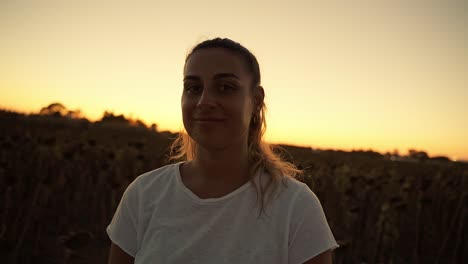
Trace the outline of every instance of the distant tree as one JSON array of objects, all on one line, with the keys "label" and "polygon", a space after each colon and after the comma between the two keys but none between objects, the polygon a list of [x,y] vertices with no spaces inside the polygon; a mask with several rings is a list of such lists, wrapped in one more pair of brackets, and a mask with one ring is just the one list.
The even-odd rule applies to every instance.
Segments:
[{"label": "distant tree", "polygon": [[387,151],[387,152],[384,153],[383,156],[385,159],[389,159],[393,156],[392,155],[391,153]]},{"label": "distant tree", "polygon": [[134,121],[132,119],[131,121],[131,125],[143,128],[148,128],[146,124],[143,121],[139,119],[138,119]]},{"label": "distant tree", "polygon": [[46,107],[44,107],[40,110],[39,115],[53,116],[58,117],[64,117],[72,119],[81,119],[83,118],[81,110],[77,109],[78,110],[68,110],[63,104],[56,102],[51,104]]},{"label": "distant tree", "polygon": [[427,160],[429,157],[427,153],[423,151],[419,151],[414,149],[409,149],[408,152],[408,157],[415,159],[419,161]]},{"label": "distant tree", "polygon": [[152,123],[150,127],[151,130],[155,132],[157,132],[157,124],[153,123]]},{"label": "distant tree", "polygon": [[381,153],[373,151],[372,149],[364,150],[360,149],[358,150],[354,150],[354,149],[350,152],[362,157],[373,158],[380,158],[384,156]]},{"label": "distant tree", "polygon": [[65,116],[68,118],[74,119],[78,119],[83,118],[83,116],[81,110],[71,110],[70,112],[69,110]]},{"label": "distant tree", "polygon": [[105,111],[102,118],[101,118],[100,122],[107,123],[107,122],[114,123],[129,124],[130,122],[130,120],[126,119],[122,114],[118,115],[114,115],[114,113],[109,111]]},{"label": "distant tree", "polygon": [[448,157],[444,156],[438,156],[430,158],[431,160],[445,162],[449,162],[451,161]]},{"label": "distant tree", "polygon": [[59,116],[59,117],[64,116],[66,115],[68,111],[64,105],[60,103],[56,102],[42,108],[39,113],[40,115]]}]

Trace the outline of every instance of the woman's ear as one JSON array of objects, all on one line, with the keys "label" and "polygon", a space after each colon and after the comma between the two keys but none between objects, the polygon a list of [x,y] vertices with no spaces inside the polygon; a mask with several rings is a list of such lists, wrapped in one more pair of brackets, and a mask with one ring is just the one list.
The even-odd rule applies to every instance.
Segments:
[{"label": "woman's ear", "polygon": [[265,95],[264,90],[262,86],[257,86],[255,90],[255,104],[258,108],[259,107],[263,104],[264,98]]}]

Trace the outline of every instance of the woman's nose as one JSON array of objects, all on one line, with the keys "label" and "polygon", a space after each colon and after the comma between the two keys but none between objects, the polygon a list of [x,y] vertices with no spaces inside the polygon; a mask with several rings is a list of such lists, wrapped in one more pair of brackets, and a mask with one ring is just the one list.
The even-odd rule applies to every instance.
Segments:
[{"label": "woman's nose", "polygon": [[212,107],[216,105],[216,98],[214,94],[208,89],[203,89],[198,101],[197,106],[208,106]]}]

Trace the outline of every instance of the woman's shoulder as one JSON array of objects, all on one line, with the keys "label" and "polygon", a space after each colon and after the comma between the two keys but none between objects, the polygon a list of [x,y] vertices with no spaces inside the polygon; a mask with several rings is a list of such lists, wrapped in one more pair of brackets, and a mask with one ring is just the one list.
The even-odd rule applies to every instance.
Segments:
[{"label": "woman's shoulder", "polygon": [[294,193],[296,197],[295,197],[298,202],[318,202],[318,198],[312,189],[305,183],[296,178],[288,177],[288,184],[292,186],[292,190]]},{"label": "woman's shoulder", "polygon": [[131,185],[148,187],[153,185],[162,181],[168,181],[174,179],[177,169],[178,163],[173,163],[175,164],[169,164],[152,170],[139,175],[135,178],[131,184]]},{"label": "woman's shoulder", "polygon": [[303,210],[312,210],[310,211],[322,210],[321,202],[318,197],[312,189],[305,183],[296,178],[288,177],[286,179],[288,186],[289,191],[287,191],[291,200],[291,206],[293,211],[297,213],[301,214]]},{"label": "woman's shoulder", "polygon": [[[269,196],[278,202],[280,206],[291,206],[295,203],[297,199],[301,199],[305,195],[310,195],[311,192],[315,196],[309,187],[299,179],[291,176],[281,176],[276,183],[274,188],[270,185],[272,176],[269,173],[265,172],[256,180],[256,184],[263,186],[264,191],[268,189]],[[270,196],[273,195],[273,197]]]},{"label": "woman's shoulder", "polygon": [[283,176],[281,179],[282,190],[285,192],[290,196],[297,196],[302,193],[312,192],[310,188],[304,183],[297,178],[290,176]]}]

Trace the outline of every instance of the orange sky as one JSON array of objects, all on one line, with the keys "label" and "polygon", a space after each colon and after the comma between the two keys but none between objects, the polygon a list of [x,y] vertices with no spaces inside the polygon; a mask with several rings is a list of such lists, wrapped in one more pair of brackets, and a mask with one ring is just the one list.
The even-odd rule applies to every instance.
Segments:
[{"label": "orange sky", "polygon": [[246,1],[67,1],[63,0],[37,1],[0,1],[0,107],[22,111],[36,111],[52,102],[61,102],[70,109],[81,109],[89,119],[98,119],[106,109],[143,119],[148,123],[156,122],[161,130],[177,130],[182,126],[180,105],[183,60],[190,48],[200,41],[217,36],[232,38],[249,48],[259,59],[269,112],[267,139],[272,142],[338,149],[371,149],[382,152],[397,149],[404,154],[410,148],[427,151],[431,156],[444,155],[454,159],[468,159],[468,73],[468,21],[466,1],[347,1]]}]

